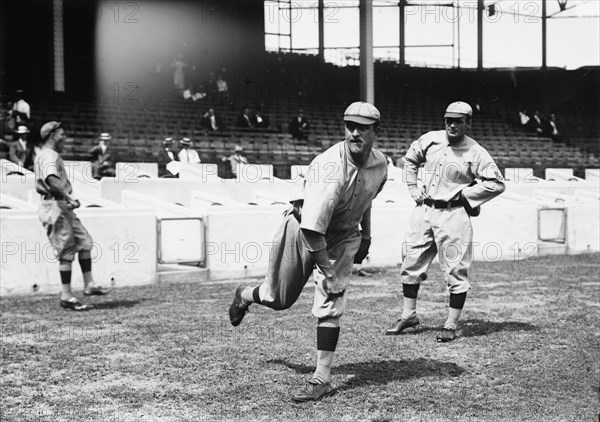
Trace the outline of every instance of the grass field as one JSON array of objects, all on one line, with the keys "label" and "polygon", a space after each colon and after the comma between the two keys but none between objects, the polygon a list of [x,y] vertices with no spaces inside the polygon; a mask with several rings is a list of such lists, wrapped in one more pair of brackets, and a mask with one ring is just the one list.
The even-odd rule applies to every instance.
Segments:
[{"label": "grass field", "polygon": [[92,299],[97,308],[85,314],[60,310],[57,297],[10,297],[1,299],[1,421],[12,421],[380,421],[597,421],[599,409],[600,343],[600,255],[594,255],[546,257],[522,262],[477,262],[473,269],[473,288],[469,294],[457,340],[448,344],[435,343],[435,335],[446,316],[447,294],[437,266],[421,288],[419,300],[420,331],[396,337],[383,336],[383,331],[398,317],[400,293],[399,268],[383,268],[372,278],[353,278],[348,311],[342,322],[342,331],[332,372],[337,394],[316,403],[294,404],[289,395],[313,373],[315,361],[315,321],[310,312],[313,294],[310,281],[300,299],[290,310],[277,312],[254,305],[240,327],[230,327],[227,312],[237,281],[217,284],[180,284],[116,289],[108,297]]}]

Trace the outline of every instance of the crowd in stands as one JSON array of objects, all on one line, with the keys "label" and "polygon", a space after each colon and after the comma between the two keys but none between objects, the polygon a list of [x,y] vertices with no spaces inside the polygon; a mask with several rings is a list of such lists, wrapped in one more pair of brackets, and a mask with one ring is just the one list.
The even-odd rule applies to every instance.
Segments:
[{"label": "crowd in stands", "polygon": [[560,139],[560,133],[557,125],[555,113],[552,113],[548,116],[542,116],[539,110],[535,110],[532,116],[530,116],[528,110],[524,108],[519,111],[519,123],[521,128],[528,132],[537,134],[538,136],[549,137],[557,143]]},{"label": "crowd in stands", "polygon": [[[166,137],[162,143],[162,147],[158,152],[157,158],[158,170],[158,176],[162,178],[174,178],[178,177],[182,163],[189,164],[196,164],[201,163],[201,159],[198,153],[194,148],[193,142],[189,137],[184,137],[179,140],[179,150],[175,145],[175,141],[173,137]],[[239,145],[235,145],[232,155],[221,157],[222,162],[229,164],[228,173],[227,177],[235,177],[237,174],[237,170],[240,164],[249,164],[248,158],[244,156],[243,147]]]},{"label": "crowd in stands", "polygon": [[0,158],[7,159],[19,165],[20,167],[32,170],[35,155],[39,148],[36,141],[28,139],[30,133],[29,126],[31,119],[31,108],[29,104],[25,99],[25,95],[23,90],[17,89],[14,96],[14,101],[0,105],[0,114],[1,118],[0,131]]}]

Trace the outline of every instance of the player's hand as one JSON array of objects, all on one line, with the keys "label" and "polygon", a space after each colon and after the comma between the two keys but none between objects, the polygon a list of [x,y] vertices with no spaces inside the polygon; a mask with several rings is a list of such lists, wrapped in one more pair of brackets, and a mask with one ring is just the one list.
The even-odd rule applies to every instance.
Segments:
[{"label": "player's hand", "polygon": [[67,201],[67,204],[70,209],[75,209],[80,207],[81,205],[79,200],[75,199],[72,199]]},{"label": "player's hand", "polygon": [[330,298],[336,298],[344,295],[346,287],[345,283],[334,273],[336,272],[331,271],[326,274],[323,283],[323,288]]},{"label": "player's hand", "polygon": [[420,189],[416,187],[409,187],[409,192],[414,201],[419,205],[422,205],[424,200],[426,199],[426,196],[424,192]]}]

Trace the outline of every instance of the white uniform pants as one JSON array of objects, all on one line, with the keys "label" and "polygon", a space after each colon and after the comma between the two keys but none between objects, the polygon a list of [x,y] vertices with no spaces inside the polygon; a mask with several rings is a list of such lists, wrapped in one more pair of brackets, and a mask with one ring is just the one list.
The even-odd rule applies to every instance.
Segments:
[{"label": "white uniform pants", "polygon": [[470,217],[462,206],[448,209],[435,209],[425,205],[416,207],[411,215],[402,250],[403,260],[401,271],[401,279],[404,284],[418,284],[427,278],[427,271],[432,261],[437,254],[448,290],[453,294],[463,293],[469,291],[468,270],[472,262],[472,228]]},{"label": "white uniform pants", "polygon": [[[306,246],[300,232],[300,225],[293,215],[288,215],[284,219],[274,239],[266,276],[259,288],[259,298],[263,305],[276,310],[287,309],[295,303],[312,273],[315,281],[315,291],[312,312],[316,318],[333,318],[340,317],[344,312],[347,306],[347,293],[340,297],[330,299],[323,288],[323,275],[318,269],[314,269],[315,265],[311,255]],[[354,256],[360,246],[361,238],[357,227],[355,231],[343,232],[327,237],[327,253],[329,258],[334,261],[333,268],[337,275],[343,280],[347,281],[351,273]]]}]

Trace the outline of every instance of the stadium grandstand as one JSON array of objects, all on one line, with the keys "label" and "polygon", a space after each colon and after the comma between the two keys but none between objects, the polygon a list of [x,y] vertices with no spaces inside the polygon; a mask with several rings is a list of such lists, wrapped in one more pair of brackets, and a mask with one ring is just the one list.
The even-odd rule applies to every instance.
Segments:
[{"label": "stadium grandstand", "polygon": [[[470,134],[492,154],[504,175],[515,175],[504,199],[483,212],[477,232],[489,242],[495,241],[504,255],[513,258],[515,241],[520,244],[517,255],[598,251],[598,169],[600,165],[599,68],[595,63],[573,69],[555,66],[499,67],[419,66],[400,56],[371,59],[371,74],[361,54],[341,65],[325,58],[326,52],[318,49],[266,48],[265,4],[291,8],[293,2],[265,2],[253,0],[181,2],[116,2],[64,0],[1,2],[2,68],[0,90],[3,120],[1,138],[13,142],[15,123],[6,124],[18,89],[32,108],[28,123],[32,145],[38,142],[40,128],[46,121],[62,121],[68,138],[61,155],[72,167],[73,188],[84,204],[79,214],[99,246],[98,273],[115,286],[175,279],[192,281],[264,275],[269,242],[290,192],[302,184],[297,175],[316,155],[343,139],[342,113],[347,105],[370,94],[382,115],[382,130],[375,145],[397,164],[413,141],[427,131],[441,129],[443,107],[459,99],[479,106]],[[26,265],[29,285],[12,281],[33,249],[44,257],[47,240],[35,212],[38,200],[31,172],[2,161],[2,219],[3,235],[2,294],[57,291],[59,284],[55,261],[44,259]],[[374,219],[381,218],[372,237],[399,245],[395,252],[375,240],[369,261],[374,265],[393,265],[399,262],[404,217],[411,205],[398,168],[374,208]],[[202,163],[182,166],[176,178],[157,178],[157,155],[166,137],[191,139]],[[98,180],[89,177],[90,149],[97,144],[100,132],[109,132],[117,176]],[[558,116],[560,138],[523,129],[517,112],[524,109]],[[269,119],[269,127],[239,129],[234,122],[243,106],[260,111]],[[301,108],[312,124],[308,139],[295,140],[289,132],[289,122]],[[250,173],[236,177],[225,159],[237,145],[243,147]],[[172,62],[179,52],[187,63],[188,86],[174,88]],[[210,130],[203,123],[205,113],[212,108],[224,124],[220,130]],[[212,78],[224,74],[229,88],[226,95],[218,92]],[[361,21],[356,38],[374,29]],[[492,2],[480,0],[482,13],[490,14]],[[596,222],[577,223],[576,215],[587,216]],[[497,229],[505,223],[514,228],[502,235]],[[359,16],[359,2],[347,2]],[[597,230],[578,228],[587,223]],[[534,252],[520,246],[534,244]]]}]

